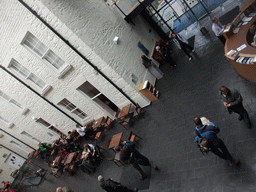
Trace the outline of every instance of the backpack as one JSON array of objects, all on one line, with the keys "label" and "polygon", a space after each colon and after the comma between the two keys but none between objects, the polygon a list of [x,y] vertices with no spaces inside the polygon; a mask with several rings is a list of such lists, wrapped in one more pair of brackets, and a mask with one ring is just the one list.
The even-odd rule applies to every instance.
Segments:
[{"label": "backpack", "polygon": [[198,145],[198,146],[203,155],[206,153],[207,155],[209,151],[210,151],[209,142],[207,139],[203,138],[197,130],[195,131],[199,138]]}]

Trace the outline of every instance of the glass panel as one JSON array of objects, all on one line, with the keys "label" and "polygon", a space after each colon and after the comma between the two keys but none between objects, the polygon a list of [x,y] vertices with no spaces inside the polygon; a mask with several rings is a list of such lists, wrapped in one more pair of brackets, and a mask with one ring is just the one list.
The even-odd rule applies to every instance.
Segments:
[{"label": "glass panel", "polygon": [[151,5],[157,10],[161,9],[165,4],[166,6],[166,4],[165,0],[155,0]]},{"label": "glass panel", "polygon": [[49,125],[51,124],[47,122],[41,118],[40,118],[35,122],[37,122],[47,127],[51,126]]},{"label": "glass panel", "polygon": [[30,71],[28,70],[15,60],[12,60],[12,62],[10,66],[8,66],[22,75],[22,76],[27,77],[29,75]]},{"label": "glass panel", "polygon": [[185,0],[185,1],[190,8],[191,8],[198,4],[199,3],[198,0]]},{"label": "glass panel", "polygon": [[33,35],[30,33],[29,33],[24,42],[25,45],[31,49],[41,57],[42,57],[47,50],[48,48]]},{"label": "glass panel", "polygon": [[9,124],[9,121],[8,121],[2,117],[0,115],[0,121],[1,119],[4,123]]},{"label": "glass panel", "polygon": [[79,117],[83,119],[87,117],[87,116],[83,111],[78,108],[72,112],[74,113],[79,116]]},{"label": "glass panel", "polygon": [[0,91],[0,96],[4,98],[5,100],[9,101],[11,98],[7,95],[4,93]]},{"label": "glass panel", "polygon": [[60,69],[60,68],[64,63],[64,61],[56,55],[53,51],[49,50],[46,55],[45,55],[43,59],[44,59],[54,66],[56,69]]},{"label": "glass panel", "polygon": [[148,6],[147,9],[149,13],[150,16],[156,13],[152,6]]},{"label": "glass panel", "polygon": [[166,26],[168,25],[164,24],[160,26],[163,31],[168,35],[169,35],[170,29]]},{"label": "glass panel", "polygon": [[80,90],[84,93],[91,98],[92,98],[100,93],[100,91],[99,91],[92,85],[87,81],[84,83],[79,87],[77,88]]},{"label": "glass panel", "polygon": [[37,76],[32,73],[31,73],[28,78],[28,80],[29,80],[35,84],[42,89],[43,89],[46,84],[39,78]]},{"label": "glass panel", "polygon": [[11,103],[16,106],[20,108],[20,109],[24,109],[23,108],[21,105],[22,104],[20,104],[16,101],[12,99],[11,98],[10,103]]}]

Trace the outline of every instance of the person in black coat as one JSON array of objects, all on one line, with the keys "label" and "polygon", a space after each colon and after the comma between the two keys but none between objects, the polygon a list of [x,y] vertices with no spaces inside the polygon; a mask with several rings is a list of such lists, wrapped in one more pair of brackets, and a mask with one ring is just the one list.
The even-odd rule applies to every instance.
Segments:
[{"label": "person in black coat", "polygon": [[108,192],[137,192],[138,190],[136,187],[135,190],[130,189],[122,185],[118,182],[117,182],[110,178],[106,180],[105,180],[103,176],[99,175],[98,178],[98,180],[100,183],[101,188]]},{"label": "person in black coat", "polygon": [[127,164],[132,164],[135,169],[138,170],[141,175],[141,180],[144,180],[147,176],[144,172],[139,165],[146,166],[151,166],[149,167],[156,169],[154,170],[158,170],[158,167],[155,165],[150,163],[148,159],[148,158],[143,155],[138,151],[134,148],[134,143],[130,141],[124,141],[123,143],[124,145],[122,149],[116,151],[120,152],[120,157],[121,161]]}]

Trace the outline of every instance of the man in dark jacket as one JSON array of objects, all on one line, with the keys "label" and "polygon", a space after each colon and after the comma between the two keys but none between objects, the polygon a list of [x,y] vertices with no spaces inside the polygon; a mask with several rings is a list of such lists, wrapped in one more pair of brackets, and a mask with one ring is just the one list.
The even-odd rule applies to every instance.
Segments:
[{"label": "man in dark jacket", "polygon": [[224,101],[224,106],[227,107],[228,111],[231,115],[232,112],[238,113],[239,115],[238,119],[241,121],[243,119],[244,119],[246,124],[248,128],[251,128],[251,123],[247,112],[244,108],[242,102],[243,99],[239,92],[235,89],[230,89],[225,86],[221,86],[219,90],[220,90],[221,99]]},{"label": "man in dark jacket", "polygon": [[103,176],[99,175],[98,178],[98,180],[100,183],[101,188],[108,192],[137,192],[138,190],[136,187],[135,190],[132,190],[124,186],[110,178],[106,180],[105,180]]},{"label": "man in dark jacket", "polygon": [[149,167],[156,169],[154,170],[158,170],[158,167],[155,165],[150,163],[147,157],[144,156],[137,151],[134,147],[134,143],[130,141],[124,141],[123,144],[124,144],[123,148],[119,151],[120,153],[120,157],[121,161],[127,164],[132,164],[135,169],[138,170],[141,175],[141,180],[145,179],[147,176],[144,172],[140,167],[139,165],[146,166],[151,166]]},{"label": "man in dark jacket", "polygon": [[220,130],[219,129],[213,122],[209,122],[209,125],[204,125],[199,117],[196,117],[194,120],[195,128],[197,133],[194,139],[194,141],[198,143],[199,142],[199,138],[201,137],[208,140],[209,144],[208,143],[208,148],[209,148],[211,152],[223,159],[227,160],[231,166],[234,166],[239,164],[241,162],[238,160],[233,159],[223,141],[219,138],[217,136]]}]

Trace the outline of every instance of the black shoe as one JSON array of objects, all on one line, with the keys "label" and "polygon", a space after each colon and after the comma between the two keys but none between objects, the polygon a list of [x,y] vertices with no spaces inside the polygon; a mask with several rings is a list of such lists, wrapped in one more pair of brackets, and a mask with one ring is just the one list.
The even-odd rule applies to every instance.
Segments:
[{"label": "black shoe", "polygon": [[243,120],[243,116],[241,114],[238,118],[239,121]]},{"label": "black shoe", "polygon": [[141,176],[140,180],[144,180],[147,176],[146,173],[145,175],[141,175]]},{"label": "black shoe", "polygon": [[250,128],[252,127],[251,124],[252,123],[246,123],[247,128],[251,129]]},{"label": "black shoe", "polygon": [[230,166],[234,167],[239,165],[241,163],[240,160],[236,159],[238,160],[232,160],[234,161],[230,162]]}]

